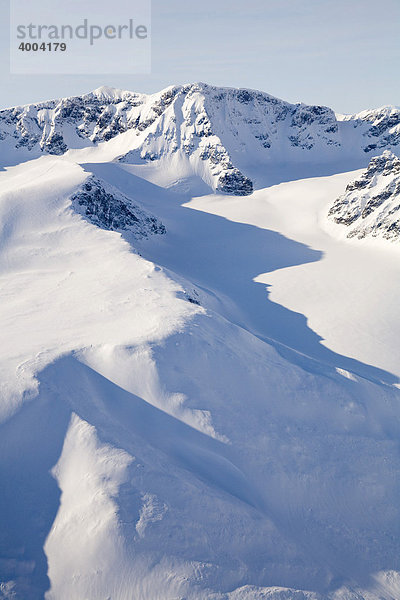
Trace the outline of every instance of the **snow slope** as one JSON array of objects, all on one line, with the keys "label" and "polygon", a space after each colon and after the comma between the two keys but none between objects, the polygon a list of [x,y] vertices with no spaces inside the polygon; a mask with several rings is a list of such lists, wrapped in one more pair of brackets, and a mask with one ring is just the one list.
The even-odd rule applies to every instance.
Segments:
[{"label": "snow slope", "polygon": [[[400,597],[399,476],[400,399],[397,339],[398,249],[394,244],[343,240],[332,233],[326,218],[329,206],[359,171],[299,180],[297,175],[318,164],[305,158],[312,149],[292,147],[302,160],[284,165],[278,152],[273,156],[281,182],[246,195],[208,194],[211,181],[178,152],[169,157],[170,141],[128,128],[100,142],[77,144],[62,154],[49,156],[32,146],[13,167],[19,148],[7,155],[10,138],[3,147],[5,168],[0,174],[0,316],[1,344],[0,503],[0,598],[19,600],[207,600],[396,600]],[[237,102],[253,111],[276,111],[279,104],[240,90],[221,91],[205,86],[207,95],[197,89],[180,90],[149,128],[154,134],[169,110],[187,111],[195,121],[205,107],[239,171],[232,121],[244,128]],[[93,92],[98,106],[121,112],[121,121],[148,97],[104,89]],[[165,156],[142,163],[131,158],[139,137],[143,148],[157,142]],[[240,131],[246,151],[257,148],[253,139]],[[329,108],[314,116],[322,129]],[[265,176],[252,155],[253,167],[260,182]],[[89,127],[101,131],[101,119],[97,113]],[[65,115],[57,121],[62,131],[70,116]]]},{"label": "snow slope", "polygon": [[[270,248],[260,248],[261,257],[257,256],[256,268],[247,275],[259,284],[260,302],[265,302],[263,291],[267,285],[271,303],[268,310],[273,316],[268,322],[259,318],[259,306],[254,306],[251,314],[253,326],[264,336],[271,337],[322,360],[332,361],[345,369],[355,370],[361,374],[366,373],[360,364],[342,359],[347,357],[385,370],[400,377],[398,342],[400,332],[399,313],[400,281],[399,250],[396,244],[375,238],[360,240],[338,235],[338,225],[328,222],[327,215],[334,201],[350,182],[362,173],[358,171],[327,177],[297,180],[257,191],[246,202],[246,207],[237,198],[205,197],[192,199],[187,206],[233,221],[285,236],[286,243],[279,245],[280,237],[271,238]],[[249,290],[243,296],[244,306],[249,305]],[[303,314],[307,319],[309,329],[304,327]],[[284,312],[282,306],[294,312]],[[338,354],[332,357],[331,351]]]},{"label": "snow slope", "polygon": [[[37,161],[8,170],[2,177],[0,204],[2,289],[1,294],[3,343],[1,347],[2,416],[7,416],[20,401],[22,392],[33,385],[32,379],[34,372],[66,352],[100,342],[107,343],[127,343],[159,337],[174,330],[189,308],[179,301],[168,302],[168,297],[174,299],[177,286],[163,276],[155,266],[132,254],[129,245],[122,243],[119,234],[112,232],[108,233],[90,224],[72,209],[72,199],[88,176],[78,165],[44,156]],[[145,292],[147,282],[158,281],[150,295]],[[134,336],[127,331],[126,322],[130,322]],[[165,311],[160,325],[156,316]],[[152,307],[157,308],[152,319]],[[91,339],[91,331],[96,335]]]}]

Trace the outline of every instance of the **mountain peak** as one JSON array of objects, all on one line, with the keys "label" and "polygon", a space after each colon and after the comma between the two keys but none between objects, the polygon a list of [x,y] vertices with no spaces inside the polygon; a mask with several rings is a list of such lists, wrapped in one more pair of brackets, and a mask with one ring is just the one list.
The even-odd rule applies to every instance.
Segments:
[{"label": "mountain peak", "polygon": [[110,99],[121,99],[127,94],[131,94],[131,92],[117,88],[112,87],[104,85],[97,88],[89,93],[99,98]]}]

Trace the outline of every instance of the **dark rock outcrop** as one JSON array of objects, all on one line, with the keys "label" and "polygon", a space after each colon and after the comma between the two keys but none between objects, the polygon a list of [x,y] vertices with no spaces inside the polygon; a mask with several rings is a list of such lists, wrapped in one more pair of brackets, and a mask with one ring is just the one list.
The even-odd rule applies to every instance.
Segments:
[{"label": "dark rock outcrop", "polygon": [[155,217],[147,213],[118,191],[113,189],[94,177],[90,177],[71,198],[72,204],[76,211],[80,213],[92,223],[104,229],[116,231],[131,231],[134,235],[142,238],[155,234],[164,234],[166,231],[165,226]]}]

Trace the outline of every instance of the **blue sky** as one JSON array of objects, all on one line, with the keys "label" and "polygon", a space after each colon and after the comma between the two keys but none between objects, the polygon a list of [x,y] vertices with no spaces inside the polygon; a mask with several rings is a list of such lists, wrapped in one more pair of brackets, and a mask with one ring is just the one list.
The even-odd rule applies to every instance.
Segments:
[{"label": "blue sky", "polygon": [[[241,2],[234,0],[152,0],[152,73],[148,75],[52,75],[9,75],[8,0],[0,0],[2,18],[0,24],[0,107],[32,102],[57,97],[79,94],[104,85],[145,92],[157,91],[170,84],[203,81],[216,85],[254,88],[262,90],[289,101],[328,105],[340,112],[353,112],[386,104],[400,105],[400,80],[399,75],[400,53],[400,0],[245,0]],[[99,8],[105,0],[98,0]]]}]

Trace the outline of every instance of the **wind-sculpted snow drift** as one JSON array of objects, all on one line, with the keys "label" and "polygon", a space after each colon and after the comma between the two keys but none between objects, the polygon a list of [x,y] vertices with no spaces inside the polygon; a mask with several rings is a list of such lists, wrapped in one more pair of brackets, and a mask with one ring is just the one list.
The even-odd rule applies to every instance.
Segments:
[{"label": "wind-sculpted snow drift", "polygon": [[[318,264],[329,297],[344,243],[337,240],[322,253],[319,248],[327,235],[318,220],[355,174],[296,181],[253,192],[252,174],[286,163],[288,181],[296,164],[318,163],[317,156],[333,165],[356,152],[362,167],[371,159],[370,138],[396,151],[397,111],[381,110],[350,118],[337,118],[329,108],[289,104],[262,93],[197,85],[171,87],[153,97],[103,88],[85,96],[2,111],[0,119],[2,164],[0,175],[0,383],[1,387],[0,422],[0,598],[12,600],[396,600],[400,597],[399,476],[400,393],[398,376],[382,369],[379,360],[397,353],[397,337],[378,340],[371,364],[362,363],[357,345],[339,355],[310,328],[304,316],[272,301],[266,291],[270,278],[283,273],[289,278]],[[382,177],[392,191],[398,159],[387,152],[373,160],[348,193],[370,190]],[[370,277],[396,267],[379,247],[349,294],[351,305],[360,305]],[[351,312],[346,325],[349,341],[358,330],[373,336],[377,325],[394,316],[382,301],[380,314],[371,311],[367,320]],[[396,297],[395,277],[387,277],[384,297]],[[323,305],[325,292],[309,287],[306,295]],[[293,240],[303,228],[310,229],[312,242]],[[313,185],[315,198],[325,198],[317,210],[309,200]],[[361,243],[351,255],[361,261],[366,257]],[[363,207],[354,202],[355,225]],[[349,199],[336,212],[345,216]],[[202,195],[193,199],[192,189],[197,186]],[[345,292],[336,301],[346,302]]]}]

